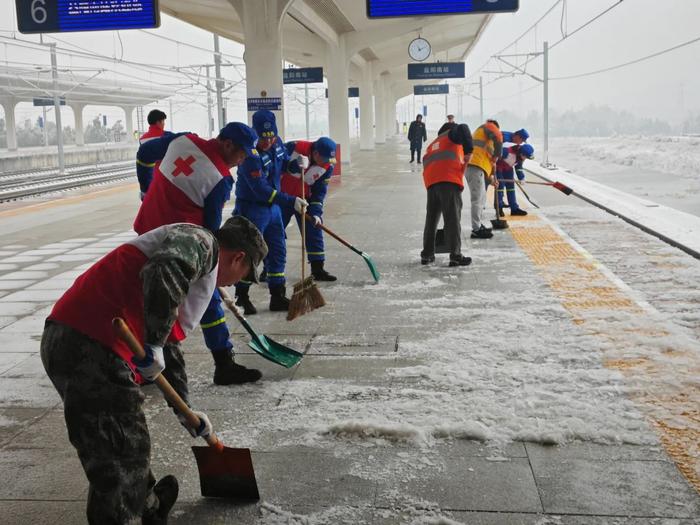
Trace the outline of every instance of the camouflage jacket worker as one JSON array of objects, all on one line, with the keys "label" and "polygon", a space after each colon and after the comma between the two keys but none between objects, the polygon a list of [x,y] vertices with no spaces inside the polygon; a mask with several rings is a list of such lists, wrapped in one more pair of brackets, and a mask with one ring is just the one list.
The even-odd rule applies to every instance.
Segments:
[{"label": "camouflage jacket worker", "polygon": [[[211,297],[216,285],[218,254],[218,245],[214,235],[203,227],[187,224],[174,224],[160,227],[119,246],[82,274],[55,305],[48,319],[67,326],[109,348],[123,359],[141,380],[131,360],[131,353],[124,343],[116,337],[111,324],[113,317],[122,317],[140,342],[157,346],[177,346],[197,324]],[[183,362],[182,378],[174,378],[171,371],[165,375],[175,380],[173,385],[186,400],[187,390]]]}]

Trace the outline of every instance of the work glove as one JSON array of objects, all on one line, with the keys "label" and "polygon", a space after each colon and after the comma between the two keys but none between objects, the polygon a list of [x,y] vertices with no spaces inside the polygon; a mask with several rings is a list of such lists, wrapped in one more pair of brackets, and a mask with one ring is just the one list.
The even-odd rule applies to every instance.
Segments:
[{"label": "work glove", "polygon": [[139,373],[146,379],[153,382],[161,372],[165,369],[165,365],[163,352],[163,348],[159,346],[146,344],[144,347],[145,355],[144,359],[140,360],[135,356],[131,356],[131,361],[136,367]]},{"label": "work glove", "polygon": [[300,197],[296,197],[294,203],[294,208],[296,212],[300,214],[303,213],[304,208],[308,207],[308,202]]},{"label": "work glove", "polygon": [[200,419],[200,425],[196,429],[191,427],[183,414],[178,413],[177,417],[183,427],[185,427],[192,436],[193,437],[206,437],[213,433],[213,427],[209,419],[205,413],[198,411],[192,411]]},{"label": "work glove", "polygon": [[295,159],[288,162],[287,169],[288,172],[293,174],[297,173],[301,173],[302,168],[299,162],[299,160]]},{"label": "work glove", "polygon": [[314,222],[314,226],[317,228],[321,228],[320,227],[323,223],[323,222],[320,216],[314,216],[316,215],[312,216]]}]

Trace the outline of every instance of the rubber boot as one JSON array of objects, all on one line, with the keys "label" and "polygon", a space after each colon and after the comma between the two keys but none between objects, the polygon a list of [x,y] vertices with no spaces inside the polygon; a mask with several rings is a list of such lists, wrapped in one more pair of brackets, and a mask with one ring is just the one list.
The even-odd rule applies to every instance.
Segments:
[{"label": "rubber boot", "polygon": [[243,308],[246,316],[257,314],[257,310],[250,300],[249,295],[249,288],[244,288],[238,290],[235,304]]},{"label": "rubber boot", "polygon": [[337,277],[330,274],[324,269],[324,261],[311,261],[312,275],[316,281],[327,281],[331,282],[337,280]]},{"label": "rubber boot", "polygon": [[270,311],[288,311],[289,307],[290,301],[286,296],[286,287],[283,285],[277,285],[279,286],[270,287],[270,302],[269,307]]},{"label": "rubber boot", "polygon": [[179,492],[179,485],[177,479],[171,475],[167,475],[157,482],[153,488],[153,492],[157,497],[159,501],[158,509],[151,513],[145,514],[142,518],[142,525],[167,525],[168,515],[177,499]]},{"label": "rubber boot", "polygon": [[261,372],[256,369],[250,369],[235,363],[233,354],[230,350],[211,352],[215,362],[214,384],[221,385],[242,384],[259,380],[262,376]]}]

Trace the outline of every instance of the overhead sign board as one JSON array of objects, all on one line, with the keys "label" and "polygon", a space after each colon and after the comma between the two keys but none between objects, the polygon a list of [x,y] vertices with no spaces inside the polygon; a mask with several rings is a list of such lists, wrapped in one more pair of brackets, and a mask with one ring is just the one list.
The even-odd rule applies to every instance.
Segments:
[{"label": "overhead sign board", "polygon": [[323,83],[323,67],[311,67],[309,68],[287,68],[283,69],[283,84]]},{"label": "overhead sign board", "polygon": [[[348,98],[358,98],[359,96],[359,87],[348,87]],[[326,87],[325,93],[325,97],[328,98],[328,90]]]},{"label": "overhead sign board", "polygon": [[414,95],[421,95],[444,94],[449,94],[449,84],[439,84],[437,85],[414,85]]},{"label": "overhead sign board", "polygon": [[479,13],[513,12],[519,10],[519,0],[366,0],[366,10],[368,18],[419,16],[451,15]]},{"label": "overhead sign board", "polygon": [[408,80],[433,79],[456,78],[465,78],[465,66],[464,62],[440,62],[436,63],[408,63]]},{"label": "overhead sign board", "polygon": [[[54,106],[54,99],[52,98],[34,98],[33,101],[33,106]],[[65,98],[61,97],[60,100],[60,105],[65,105],[66,101]]]},{"label": "overhead sign board", "polygon": [[26,33],[74,32],[83,31],[117,30],[160,27],[159,0],[15,0],[19,32]]},{"label": "overhead sign board", "polygon": [[266,110],[273,111],[277,111],[281,110],[282,106],[282,99],[279,97],[261,97],[257,98],[247,98],[247,110],[250,111]]}]

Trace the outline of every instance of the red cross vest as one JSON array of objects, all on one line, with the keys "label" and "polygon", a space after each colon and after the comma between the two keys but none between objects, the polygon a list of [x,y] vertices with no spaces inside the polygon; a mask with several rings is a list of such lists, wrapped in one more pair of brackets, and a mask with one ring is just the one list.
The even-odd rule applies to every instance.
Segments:
[{"label": "red cross vest", "polygon": [[203,225],[205,200],[209,194],[224,177],[231,177],[230,170],[218,153],[218,143],[216,139],[205,140],[193,134],[187,134],[176,138],[171,142],[163,159],[155,168],[152,182],[140,208],[134,223],[134,230],[141,234],[163,225],[181,222]]},{"label": "red cross vest", "polygon": [[312,154],[312,142],[306,141],[296,141],[294,151],[290,156],[290,161],[296,160],[302,168],[302,173],[295,173],[283,172],[281,178],[281,191],[286,194],[298,197],[302,197],[302,181],[303,179],[304,189],[303,195],[307,198],[311,195],[311,186],[322,177],[323,177],[332,164],[326,164],[320,165],[314,164],[305,169],[303,167],[304,161],[308,162]]},{"label": "red cross vest", "polygon": [[[161,245],[173,225],[167,225],[151,231],[116,248],[83,273],[55,304],[48,319],[68,326],[109,348],[123,359],[139,378],[131,361],[131,352],[123,342],[116,337],[111,322],[114,317],[122,317],[140,342],[144,343],[144,315],[143,282],[140,275],[142,269]],[[207,307],[215,288],[218,266],[215,266],[210,272],[190,285],[188,293],[178,309],[178,316],[167,341],[181,341],[197,325]]]}]

